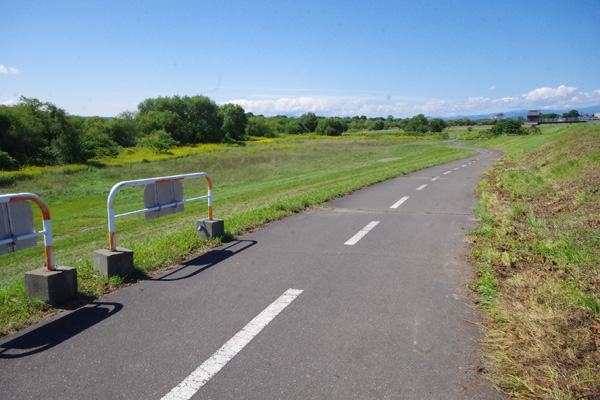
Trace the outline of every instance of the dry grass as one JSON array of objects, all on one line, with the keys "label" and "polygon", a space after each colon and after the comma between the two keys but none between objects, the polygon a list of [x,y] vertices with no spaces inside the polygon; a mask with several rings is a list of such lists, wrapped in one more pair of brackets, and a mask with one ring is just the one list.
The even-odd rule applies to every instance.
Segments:
[{"label": "dry grass", "polygon": [[600,130],[592,127],[574,127],[571,131],[535,150],[518,157],[507,157],[488,174],[480,192],[486,208],[481,228],[474,233],[472,254],[479,273],[479,280],[475,287],[478,291],[481,304],[489,311],[486,326],[487,336],[485,340],[491,363],[491,375],[496,384],[514,398],[567,399],[600,399]]}]

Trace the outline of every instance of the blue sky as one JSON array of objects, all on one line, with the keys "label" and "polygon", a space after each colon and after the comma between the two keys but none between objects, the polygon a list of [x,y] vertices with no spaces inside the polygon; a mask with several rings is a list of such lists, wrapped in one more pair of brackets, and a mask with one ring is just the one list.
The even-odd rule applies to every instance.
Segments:
[{"label": "blue sky", "polygon": [[163,96],[204,94],[219,104],[236,103],[255,114],[274,115],[278,114],[297,115],[310,111],[322,116],[352,116],[356,115],[408,117],[421,113],[432,116],[488,114],[519,109],[570,109],[600,104],[600,4],[599,0],[565,1],[436,1],[328,1],[324,0],[280,1],[151,1],[103,0],[51,1],[3,0],[0,18],[0,104],[15,104],[21,95],[51,102],[73,115],[115,116],[126,110],[134,111],[143,99]]}]

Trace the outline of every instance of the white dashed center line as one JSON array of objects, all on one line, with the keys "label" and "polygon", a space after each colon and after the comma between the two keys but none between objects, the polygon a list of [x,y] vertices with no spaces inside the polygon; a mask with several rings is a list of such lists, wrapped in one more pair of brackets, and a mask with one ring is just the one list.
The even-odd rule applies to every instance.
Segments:
[{"label": "white dashed center line", "polygon": [[444,175],[449,174],[453,171],[447,171],[443,173]]},{"label": "white dashed center line", "polygon": [[190,375],[176,387],[161,399],[164,400],[188,400],[197,393],[199,389],[211,379],[216,374],[235,356],[283,310],[304,291],[302,290],[292,289],[288,289],[285,293],[258,315]]},{"label": "white dashed center line", "polygon": [[368,224],[354,236],[344,243],[346,245],[354,245],[359,241],[376,226],[379,224],[379,221],[373,221]]},{"label": "white dashed center line", "polygon": [[427,188],[427,184],[424,184],[422,185],[415,190],[419,191],[425,188],[426,186]]},{"label": "white dashed center line", "polygon": [[433,178],[432,177],[431,181],[435,181],[439,179],[441,177],[437,176]]},{"label": "white dashed center line", "polygon": [[407,200],[410,198],[407,196],[405,196],[391,206],[390,207],[390,208],[395,209],[397,208]]}]

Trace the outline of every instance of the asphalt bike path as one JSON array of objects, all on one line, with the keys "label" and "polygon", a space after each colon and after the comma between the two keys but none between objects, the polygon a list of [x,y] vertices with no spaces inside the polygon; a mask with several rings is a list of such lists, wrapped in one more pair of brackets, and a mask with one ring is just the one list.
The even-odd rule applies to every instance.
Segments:
[{"label": "asphalt bike path", "polygon": [[75,311],[62,313],[23,331],[0,339],[0,386],[2,399],[498,399],[502,398],[478,371],[482,368],[478,312],[467,298],[466,286],[472,275],[465,236],[474,227],[475,187],[501,153],[482,149],[478,155],[429,168],[366,188],[238,238],[159,277],[127,287]]}]

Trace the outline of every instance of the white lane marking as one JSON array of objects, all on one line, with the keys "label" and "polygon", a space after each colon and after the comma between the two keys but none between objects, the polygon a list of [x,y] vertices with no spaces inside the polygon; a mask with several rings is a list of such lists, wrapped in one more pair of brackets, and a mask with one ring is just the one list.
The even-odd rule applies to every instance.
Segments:
[{"label": "white lane marking", "polygon": [[450,173],[453,171],[447,171],[443,173],[445,175]]},{"label": "white lane marking", "polygon": [[461,166],[463,167],[463,168],[467,166],[466,164]]},{"label": "white lane marking", "polygon": [[405,196],[392,205],[390,208],[395,209],[397,208],[407,200],[410,198],[407,196]]},{"label": "white lane marking", "polygon": [[431,181],[435,181],[439,179],[441,177],[437,176],[433,178],[432,177]]},{"label": "white lane marking", "polygon": [[426,186],[427,188],[427,184],[424,184],[422,185],[415,190],[419,191],[425,188]]},{"label": "white lane marking", "polygon": [[370,231],[377,225],[379,224],[379,221],[373,221],[368,224],[360,231],[347,241],[343,244],[348,245],[354,245],[366,235]]},{"label": "white lane marking", "polygon": [[455,170],[455,171],[459,169],[459,167],[457,167],[453,169]]},{"label": "white lane marking", "polygon": [[198,368],[176,387],[161,399],[164,400],[188,400],[197,393],[199,389],[211,379],[216,374],[235,356],[282,311],[303,292],[303,290],[293,289],[288,289],[286,292],[264,310],[250,322]]}]

